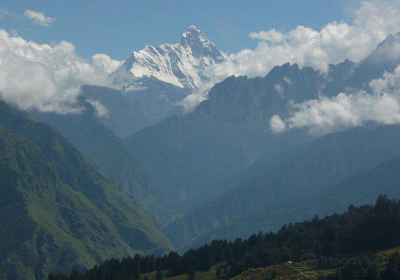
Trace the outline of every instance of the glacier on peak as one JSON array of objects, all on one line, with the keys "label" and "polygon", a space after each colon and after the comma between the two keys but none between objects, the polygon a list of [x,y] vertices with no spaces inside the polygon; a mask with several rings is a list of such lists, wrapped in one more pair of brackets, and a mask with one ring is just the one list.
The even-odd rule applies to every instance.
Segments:
[{"label": "glacier on peak", "polygon": [[186,89],[193,89],[197,88],[204,82],[210,80],[205,70],[212,65],[222,63],[229,60],[218,50],[214,43],[209,40],[201,31],[194,26],[190,26],[182,35],[180,42],[175,44],[164,44],[157,47],[148,45],[142,50],[133,52],[131,56],[112,74],[117,84],[121,85],[121,88],[128,88],[127,84],[135,83],[139,79],[147,77],[153,77],[161,81]]}]

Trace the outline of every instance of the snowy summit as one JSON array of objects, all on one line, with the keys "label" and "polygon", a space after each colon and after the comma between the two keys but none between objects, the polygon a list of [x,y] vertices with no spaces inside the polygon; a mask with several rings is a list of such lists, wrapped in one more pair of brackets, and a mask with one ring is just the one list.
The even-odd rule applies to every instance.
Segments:
[{"label": "snowy summit", "polygon": [[119,69],[114,72],[114,77],[127,78],[132,78],[153,77],[161,81],[172,84],[181,88],[196,88],[203,82],[208,80],[206,72],[207,67],[214,64],[222,63],[228,60],[206,36],[198,29],[194,26],[190,26],[182,35],[180,43],[174,44],[164,44],[157,47],[148,45],[143,49],[132,54]]}]

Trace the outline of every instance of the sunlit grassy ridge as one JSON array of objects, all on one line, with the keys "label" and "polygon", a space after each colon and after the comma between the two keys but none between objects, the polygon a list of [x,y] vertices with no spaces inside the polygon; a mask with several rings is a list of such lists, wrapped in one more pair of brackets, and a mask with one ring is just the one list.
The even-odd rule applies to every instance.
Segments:
[{"label": "sunlit grassy ridge", "polygon": [[[286,263],[276,265],[263,268],[250,269],[237,276],[231,279],[238,280],[260,280],[271,279],[272,272],[275,271],[276,273],[276,280],[317,280],[321,276],[325,276],[332,275],[336,274],[337,270],[343,268],[339,265],[329,269],[319,269],[317,265],[317,261],[313,260],[312,261],[308,261],[293,263],[292,264]],[[380,251],[375,254],[381,262],[379,264],[379,270],[382,271],[386,268],[388,262],[391,256],[396,253],[400,253],[400,247],[396,247],[388,250]],[[352,256],[348,256],[351,258]]]},{"label": "sunlit grassy ridge", "polygon": [[336,269],[318,270],[311,264],[306,262],[302,262],[298,263],[294,263],[290,264],[286,263],[272,266],[264,268],[251,269],[232,279],[239,280],[256,280],[261,279],[263,280],[272,278],[271,276],[274,270],[276,273],[276,278],[274,279],[285,280],[297,279],[301,280],[312,279],[317,279],[321,276],[325,276],[336,273]]}]

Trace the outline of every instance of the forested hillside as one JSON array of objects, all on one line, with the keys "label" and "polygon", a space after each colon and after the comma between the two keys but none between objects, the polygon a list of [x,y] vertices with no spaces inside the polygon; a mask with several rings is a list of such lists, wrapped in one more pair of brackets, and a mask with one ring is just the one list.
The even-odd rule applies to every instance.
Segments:
[{"label": "forested hillside", "polygon": [[[160,257],[149,256],[145,257],[138,255],[120,260],[110,260],[83,273],[74,272],[74,279],[140,279],[140,274],[144,274],[154,271],[167,271],[167,278],[183,274],[194,275],[196,271],[208,271],[217,264],[223,263],[224,272],[227,279],[236,276],[250,268],[267,267],[289,262],[290,263],[312,260],[314,264],[314,269],[333,269],[344,275],[347,269],[355,269],[348,267],[319,261],[328,258],[345,258],[351,256],[357,256],[362,253],[371,253],[400,246],[400,201],[391,200],[384,196],[380,196],[374,205],[366,205],[359,207],[350,206],[344,214],[335,214],[321,219],[317,216],[311,220],[299,223],[285,225],[277,232],[261,233],[255,234],[246,239],[239,238],[234,241],[216,240],[195,250],[190,250],[181,255],[173,252]],[[66,278],[61,274],[51,274],[48,279],[54,280]],[[339,279],[363,279],[361,278],[344,278]],[[380,277],[377,272],[376,277]]]}]

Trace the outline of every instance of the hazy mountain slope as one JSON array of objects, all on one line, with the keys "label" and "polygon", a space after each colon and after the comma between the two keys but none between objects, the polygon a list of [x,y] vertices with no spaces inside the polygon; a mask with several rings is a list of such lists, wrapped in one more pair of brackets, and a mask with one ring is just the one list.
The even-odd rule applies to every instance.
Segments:
[{"label": "hazy mountain slope", "polygon": [[[94,236],[101,236],[104,232],[111,235],[114,230],[115,242],[112,237],[90,238],[84,242],[94,243],[88,247],[90,258],[75,252],[76,257],[86,258],[88,263],[93,264],[92,260],[104,259],[93,250],[90,250],[90,246],[94,246],[100,250],[104,244],[110,244],[110,250],[103,251],[104,257],[108,257],[112,254],[121,256],[134,251],[149,251],[158,252],[170,248],[170,244],[150,218],[135,201],[124,193],[119,186],[114,184],[101,174],[96,167],[84,157],[58,133],[49,126],[35,122],[19,111],[10,107],[4,103],[0,102],[0,125],[4,126],[7,130],[28,140],[34,148],[25,148],[26,144],[21,151],[15,148],[15,152],[9,155],[10,148],[5,144],[5,153],[1,160],[4,164],[6,177],[10,182],[2,180],[3,187],[10,191],[10,197],[3,197],[8,201],[14,198],[22,202],[13,206],[23,207],[31,202],[32,211],[44,211],[34,216],[41,224],[47,223],[49,215],[53,215],[55,210],[47,206],[55,199],[52,195],[41,195],[43,187],[50,192],[56,191],[50,183],[54,183],[56,189],[61,183],[68,187],[68,193],[62,194],[66,201],[55,200],[59,203],[64,203],[72,210],[71,219],[77,222],[72,213],[76,212],[87,215],[94,222],[83,222],[92,225],[87,228],[83,225],[81,234],[85,236],[91,234],[85,229],[91,229]],[[32,159],[27,162],[27,168],[13,176],[8,174],[14,172],[11,168],[18,168],[14,162],[19,162],[19,158],[14,160],[12,156],[21,156],[23,165],[26,155],[35,149],[39,150],[43,155],[32,155]],[[25,255],[21,253],[7,252],[7,258],[11,261],[15,258],[26,257],[27,267],[33,267],[41,265],[37,260],[35,255]],[[30,194],[18,195],[15,188],[21,188],[21,184],[33,188],[33,196],[37,195],[40,199],[30,200]],[[45,259],[68,258],[74,258],[74,255],[59,256],[57,250],[49,247],[46,254],[51,254]],[[37,233],[35,227],[31,227],[31,232],[18,227],[16,234],[24,234],[32,236]],[[42,158],[49,162],[57,174],[54,175],[43,166]],[[5,220],[1,220],[2,231],[8,231],[10,224]],[[110,221],[113,230],[95,223],[102,220],[106,223]],[[32,221],[32,216],[19,218],[19,211],[15,212],[17,219]],[[45,230],[43,235],[51,237],[53,233]],[[29,167],[38,168],[38,174],[24,174],[36,172],[36,168],[31,171]],[[64,240],[64,234],[56,237]],[[84,200],[83,202],[77,202],[74,198]],[[0,204],[0,207],[7,207],[8,204]],[[20,215],[28,215],[23,210]],[[21,192],[29,191],[22,187]],[[67,210],[64,215],[70,215]],[[47,246],[46,241],[41,241]],[[11,163],[7,162],[11,157]]]},{"label": "hazy mountain slope", "polygon": [[307,146],[308,142],[296,146],[278,154],[256,163],[255,164],[228,177],[215,183],[197,195],[196,194],[196,199],[188,200],[183,204],[183,208],[190,212],[199,206],[215,199],[223,195],[238,186],[263,173],[268,170],[275,168],[285,161],[289,155],[300,154]]},{"label": "hazy mountain slope", "polygon": [[372,202],[378,194],[385,194],[392,198],[400,198],[400,157],[397,156],[371,169],[355,175],[347,179],[332,187],[326,194],[318,211],[324,213],[331,213],[334,211],[339,211],[348,205],[348,204],[359,205]]},{"label": "hazy mountain slope", "polygon": [[96,114],[99,122],[103,124],[118,137],[124,138],[145,127],[153,124],[153,121],[145,115],[149,115],[142,112],[148,109],[143,107],[137,102],[129,98],[120,91],[106,87],[90,86],[82,86],[82,97],[83,97],[94,106],[98,107]]},{"label": "hazy mountain slope", "polygon": [[126,91],[113,89],[105,87],[91,86],[87,85],[82,87],[82,97],[84,98],[96,108],[96,115],[100,122],[104,125],[117,136],[121,138],[125,138],[142,129],[170,116],[182,114],[183,110],[181,106],[177,106],[178,102],[185,98],[190,93],[190,89],[183,89],[173,85],[158,80],[152,77],[143,77],[138,81],[134,90],[132,88]]},{"label": "hazy mountain slope", "polygon": [[212,237],[216,238],[240,236],[263,229],[269,230],[277,225],[274,220],[269,219],[270,224],[264,222],[265,228],[255,228],[250,225],[257,223],[259,216],[271,210],[274,215],[279,208],[279,215],[273,216],[281,223],[291,221],[298,213],[286,214],[286,208],[291,207],[295,201],[307,199],[311,200],[341,181],[351,176],[375,166],[393,157],[400,155],[400,149],[397,144],[400,139],[400,126],[386,126],[367,131],[360,128],[340,133],[329,135],[317,140],[301,153],[289,157],[275,169],[269,170],[236,188],[219,198],[196,209],[168,227],[166,231],[176,245],[198,244]]},{"label": "hazy mountain slope", "polygon": [[378,195],[385,194],[395,199],[400,198],[400,189],[399,185],[400,177],[400,157],[396,157],[376,166],[371,169],[361,172],[346,179],[317,195],[309,198],[292,200],[290,204],[281,205],[277,207],[270,208],[262,213],[253,214],[251,219],[244,218],[242,225],[236,224],[218,231],[224,234],[231,231],[245,233],[253,230],[270,228],[272,224],[275,229],[279,224],[313,218],[317,213],[320,217],[347,210],[348,205],[360,205],[373,202]]},{"label": "hazy mountain slope", "polygon": [[[169,83],[163,82],[153,77],[143,77],[136,81],[134,86],[131,85],[127,88],[122,87],[121,91],[124,98],[135,105],[136,107],[140,109],[149,121],[145,127],[154,124],[163,119],[172,115],[181,114],[181,111],[177,112],[176,109],[181,107],[176,105],[187,96],[191,91],[191,89],[181,88]],[[126,138],[130,136],[138,130],[132,131],[127,130],[122,137]]]},{"label": "hazy mountain slope", "polygon": [[184,201],[189,197],[193,197],[215,183],[267,157],[278,153],[309,138],[304,131],[293,131],[283,134],[273,134],[269,127],[269,122],[272,115],[278,113],[285,112],[290,100],[297,102],[317,97],[322,86],[323,78],[319,73],[310,68],[299,69],[297,65],[286,65],[274,68],[265,78],[249,79],[245,77],[231,77],[214,87],[210,92],[208,100],[201,103],[193,113],[180,117],[172,117],[153,126],[140,131],[124,141],[127,147],[153,177],[165,197],[171,202],[178,203]]},{"label": "hazy mountain slope", "polygon": [[99,166],[104,173],[120,185],[125,192],[133,196],[156,220],[161,225],[165,225],[174,219],[173,213],[160,194],[159,190],[152,180],[126,149],[121,140],[100,123],[96,116],[95,110],[89,104],[82,102],[86,109],[80,114],[69,114],[65,115],[53,114],[47,114],[35,112],[33,114],[35,118],[51,125],[59,131],[77,148]]}]

